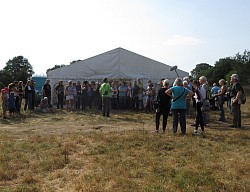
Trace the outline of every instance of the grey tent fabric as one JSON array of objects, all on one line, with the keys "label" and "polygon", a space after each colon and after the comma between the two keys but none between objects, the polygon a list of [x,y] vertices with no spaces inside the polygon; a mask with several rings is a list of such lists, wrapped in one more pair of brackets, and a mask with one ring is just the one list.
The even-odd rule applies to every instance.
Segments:
[{"label": "grey tent fabric", "polygon": [[[162,78],[168,78],[172,83],[177,76],[174,71],[169,71],[170,66],[156,61],[132,52],[121,48],[117,48],[112,50],[90,58],[84,60],[78,61],[72,64],[47,72],[47,76],[51,81],[52,85],[60,80],[66,81],[69,80],[78,81],[89,80],[100,81],[105,78],[114,79],[136,79],[140,78],[145,80],[150,79],[154,82],[158,82]],[[187,72],[177,69],[177,71],[180,77],[184,77],[189,75]]]}]

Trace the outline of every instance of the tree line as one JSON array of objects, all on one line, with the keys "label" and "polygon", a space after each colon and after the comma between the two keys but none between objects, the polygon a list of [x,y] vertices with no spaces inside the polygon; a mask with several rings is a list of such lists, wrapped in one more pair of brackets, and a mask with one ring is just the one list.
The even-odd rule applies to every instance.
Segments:
[{"label": "tree line", "polygon": [[25,82],[29,79],[31,78],[34,73],[32,65],[29,62],[25,57],[21,56],[17,56],[12,59],[11,59],[7,62],[5,67],[1,70],[0,71],[0,88],[2,88],[10,83],[19,80],[17,81],[21,81]]},{"label": "tree line", "polygon": [[244,85],[246,85],[250,83],[250,52],[246,50],[242,54],[238,53],[234,56],[218,59],[220,60],[215,62],[214,66],[212,66],[206,63],[201,63],[196,65],[196,68],[191,71],[191,76],[194,78],[198,78],[203,75],[207,77],[208,81],[208,82],[211,86],[214,82],[218,82],[220,79],[224,79],[229,82],[230,80],[230,76],[235,73],[239,75],[240,79],[240,82]]},{"label": "tree line", "polygon": [[[244,85],[250,84],[250,51],[245,50],[242,54],[238,53],[234,56],[226,57],[227,58],[222,58],[215,62],[214,66],[210,65],[211,64],[203,63],[197,64],[195,68],[191,72],[191,77],[195,79],[201,76],[206,76],[209,82],[207,82],[211,85],[221,79],[224,79],[229,82],[231,75],[235,73],[239,75],[241,83]],[[0,71],[0,89],[12,82],[16,80],[25,82],[31,78],[34,73],[32,66],[26,58],[22,56],[17,56],[7,62],[5,67]],[[66,65],[56,65],[52,68],[47,69],[47,72],[64,66]],[[75,60],[70,63],[76,62]]]}]

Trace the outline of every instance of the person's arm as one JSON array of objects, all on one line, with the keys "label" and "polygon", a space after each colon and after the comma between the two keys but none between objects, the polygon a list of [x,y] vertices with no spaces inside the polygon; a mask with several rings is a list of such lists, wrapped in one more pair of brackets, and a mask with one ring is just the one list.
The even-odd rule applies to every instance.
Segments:
[{"label": "person's arm", "polygon": [[45,95],[46,97],[45,86],[44,88],[45,84],[42,89],[44,97]]},{"label": "person's arm", "polygon": [[225,86],[222,86],[220,89],[219,93],[214,94],[214,96],[220,96],[224,95],[224,94],[226,90],[225,91]]},{"label": "person's arm", "polygon": [[160,101],[161,88],[160,90],[159,88],[158,93],[156,99],[156,101]]},{"label": "person's arm", "polygon": [[172,89],[170,87],[168,90],[167,89],[165,93],[172,99],[173,99],[172,93]]},{"label": "person's arm", "polygon": [[190,97],[192,97],[195,93],[193,91],[189,90],[187,91],[189,91],[187,96]]},{"label": "person's arm", "polygon": [[238,91],[236,96],[233,100],[234,105],[236,103],[238,103],[238,101],[240,98],[242,94],[242,93],[241,89],[240,91]]},{"label": "person's arm", "polygon": [[54,90],[56,93],[57,94],[58,94],[58,90],[59,86],[58,84],[54,89]]},{"label": "person's arm", "polygon": [[103,88],[102,84],[99,89],[101,96],[102,94],[102,86]]},{"label": "person's arm", "polygon": [[15,87],[13,87],[13,91],[19,94],[19,90]]},{"label": "person's arm", "polygon": [[66,86],[65,91],[65,95],[67,95],[68,91],[68,86]]}]

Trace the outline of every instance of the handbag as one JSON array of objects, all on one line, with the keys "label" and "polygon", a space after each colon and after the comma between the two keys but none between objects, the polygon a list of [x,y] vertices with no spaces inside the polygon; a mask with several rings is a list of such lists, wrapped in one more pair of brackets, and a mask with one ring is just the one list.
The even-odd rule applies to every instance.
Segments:
[{"label": "handbag", "polygon": [[202,104],[201,111],[210,111],[210,104],[209,100],[203,100]]},{"label": "handbag", "polygon": [[210,104],[209,100],[203,98],[202,95],[203,94],[200,94],[202,99],[202,105],[201,110],[202,112],[206,111],[210,111]]}]

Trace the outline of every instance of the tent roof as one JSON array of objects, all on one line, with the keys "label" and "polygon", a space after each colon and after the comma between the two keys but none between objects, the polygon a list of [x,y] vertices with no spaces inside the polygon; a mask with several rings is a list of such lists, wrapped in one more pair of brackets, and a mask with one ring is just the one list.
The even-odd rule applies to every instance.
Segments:
[{"label": "tent roof", "polygon": [[[122,48],[117,48],[112,50],[95,56],[84,60],[78,61],[69,65],[50,71],[47,74],[49,79],[76,79],[80,80],[85,79],[101,79],[105,78],[120,79],[134,79],[138,78],[149,79],[159,79],[163,78],[174,79],[177,77],[176,73],[173,71],[169,71],[170,66],[135,53]],[[188,76],[189,74],[187,72],[177,69],[177,71],[180,77]]]}]

